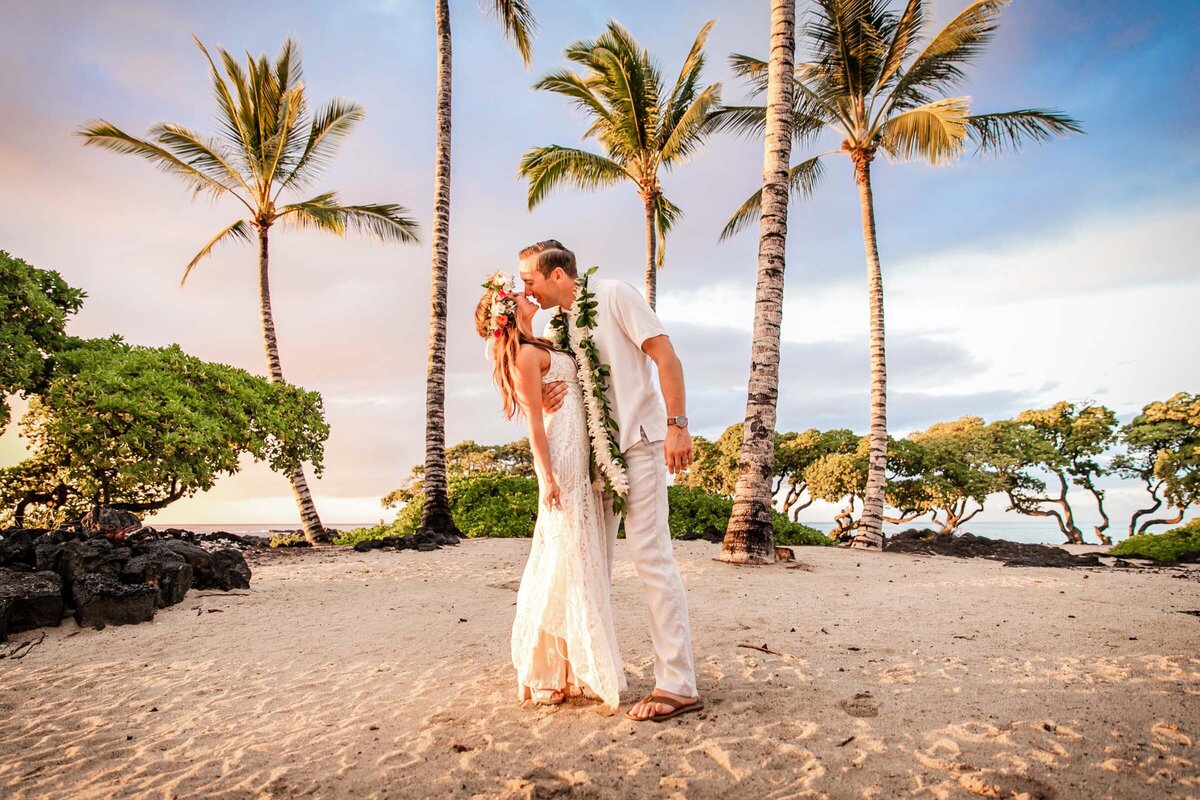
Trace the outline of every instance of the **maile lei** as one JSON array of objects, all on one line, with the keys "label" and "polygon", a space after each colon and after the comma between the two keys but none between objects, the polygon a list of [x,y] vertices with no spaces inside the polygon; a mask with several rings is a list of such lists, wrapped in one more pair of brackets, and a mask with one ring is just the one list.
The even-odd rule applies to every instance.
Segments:
[{"label": "maile lei", "polygon": [[605,393],[610,375],[610,366],[601,363],[592,333],[596,320],[597,300],[588,287],[588,280],[598,267],[593,267],[577,280],[575,298],[569,310],[560,309],[551,320],[550,326],[559,348],[574,355],[585,407],[586,420],[591,446],[591,461],[593,473],[603,480],[603,489],[611,498],[614,512],[623,513],[628,492],[627,465],[621,453],[618,441],[618,429]]}]

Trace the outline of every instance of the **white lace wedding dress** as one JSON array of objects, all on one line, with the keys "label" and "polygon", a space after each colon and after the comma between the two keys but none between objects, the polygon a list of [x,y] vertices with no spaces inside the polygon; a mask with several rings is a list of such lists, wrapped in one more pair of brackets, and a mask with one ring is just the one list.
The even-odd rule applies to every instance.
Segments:
[{"label": "white lace wedding dress", "polygon": [[542,382],[564,381],[568,390],[561,408],[544,417],[552,467],[561,491],[561,510],[540,506],[531,548],[520,585],[511,642],[512,660],[517,673],[519,701],[531,698],[531,690],[555,690],[598,698],[611,710],[618,708],[620,691],[627,688],[611,611],[605,537],[599,503],[603,502],[590,481],[590,451],[581,392],[575,373],[575,361],[566,353],[550,352],[551,365]]}]

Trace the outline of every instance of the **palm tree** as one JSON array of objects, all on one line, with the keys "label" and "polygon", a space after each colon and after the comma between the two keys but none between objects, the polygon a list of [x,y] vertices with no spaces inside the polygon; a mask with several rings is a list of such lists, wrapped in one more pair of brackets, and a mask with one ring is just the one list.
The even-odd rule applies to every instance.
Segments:
[{"label": "palm tree", "polygon": [[[445,370],[448,266],[450,221],[452,47],[449,0],[435,0],[436,31],[438,35],[434,204],[429,347],[427,365],[425,454],[421,532],[458,533],[450,512],[447,489],[445,446]],[[499,21],[506,37],[514,43],[526,67],[532,64],[532,37],[536,29],[536,22],[525,0],[492,0],[492,11]]]},{"label": "palm tree", "polygon": [[763,120],[765,140],[756,298],[750,374],[744,431],[733,509],[724,538],[720,560],[736,563],[762,564],[774,562],[771,477],[773,472],[779,360],[789,193],[788,175],[792,140],[791,132],[794,85],[792,79],[795,39],[795,0],[772,0],[770,54],[765,86],[766,98]]},{"label": "palm tree", "polygon": [[[879,150],[894,160],[922,160],[935,166],[961,156],[969,139],[979,154],[1019,151],[1026,141],[1042,142],[1082,130],[1076,121],[1057,111],[1035,108],[979,115],[971,114],[969,98],[943,96],[964,82],[964,67],[979,56],[995,32],[1000,12],[1010,0],[975,0],[922,46],[926,21],[926,0],[909,0],[900,14],[890,10],[890,0],[818,0],[803,31],[812,59],[795,70],[796,97],[793,109],[794,138],[803,143],[831,130],[840,140],[839,149],[814,156],[790,168],[792,191],[808,195],[822,176],[824,157],[837,154],[849,156],[859,193],[868,275],[870,318],[871,392],[869,473],[862,518],[854,547],[881,548],[887,442],[883,287],[878,253],[870,169]],[[714,127],[760,135],[765,125],[765,109],[760,106],[724,107],[713,114]],[[751,81],[756,96],[766,89],[767,64],[746,55],[731,56],[733,70]],[[759,215],[760,194],[752,195],[734,214],[721,234],[726,239]]]},{"label": "palm tree", "polygon": [[572,100],[592,121],[583,138],[596,137],[606,155],[554,145],[533,148],[523,156],[517,173],[528,180],[528,208],[536,207],[553,188],[565,183],[584,189],[606,188],[627,180],[634,182],[644,208],[646,248],[645,295],[652,308],[656,303],[656,270],[663,264],[665,236],[683,212],[664,196],[658,174],[660,167],[671,169],[686,160],[703,142],[707,134],[707,119],[720,103],[720,83],[699,88],[705,58],[703,49],[715,19],[702,27],[669,94],[665,92],[661,72],[649,54],[620,23],[611,20],[597,40],[572,43],[564,52],[568,60],[582,66],[582,74],[565,69],[548,73],[534,88],[558,93]]},{"label": "palm tree", "polygon": [[[187,264],[180,283],[220,242],[232,240],[251,242],[257,236],[260,313],[270,381],[284,382],[270,298],[269,275],[269,231],[276,223],[344,235],[351,228],[384,241],[416,242],[417,226],[404,207],[394,204],[343,205],[334,192],[324,192],[297,202],[280,204],[281,193],[309,188],[347,134],[364,118],[363,108],[347,100],[332,99],[314,115],[309,114],[297,43],[288,38],[273,65],[264,54],[257,59],[247,56],[245,68],[226,50],[217,48],[225,75],[202,43],[193,37],[209,64],[218,107],[219,135],[211,138],[172,122],[155,125],[144,139],[136,138],[104,120],[89,122],[78,131],[84,144],[145,158],[161,170],[184,180],[194,193],[235,198],[247,213],[218,232]],[[313,544],[326,536],[301,466],[289,475],[308,541]]]}]

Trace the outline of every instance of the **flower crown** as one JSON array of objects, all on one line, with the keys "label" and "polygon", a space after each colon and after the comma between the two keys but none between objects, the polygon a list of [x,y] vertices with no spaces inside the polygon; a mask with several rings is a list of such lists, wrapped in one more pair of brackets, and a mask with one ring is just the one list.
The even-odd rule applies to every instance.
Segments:
[{"label": "flower crown", "polygon": [[482,287],[494,293],[491,305],[487,329],[493,337],[500,338],[505,328],[516,323],[515,279],[502,271],[498,270],[483,283]]}]

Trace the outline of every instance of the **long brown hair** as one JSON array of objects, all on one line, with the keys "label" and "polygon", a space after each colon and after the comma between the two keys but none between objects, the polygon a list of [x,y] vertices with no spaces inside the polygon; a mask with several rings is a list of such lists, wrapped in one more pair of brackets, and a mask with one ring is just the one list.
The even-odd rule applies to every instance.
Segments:
[{"label": "long brown hair", "polygon": [[497,296],[494,291],[488,289],[480,300],[475,313],[475,326],[480,336],[489,342],[493,371],[493,379],[500,392],[506,418],[511,419],[520,411],[517,399],[515,374],[517,358],[521,345],[527,344],[553,352],[556,348],[549,340],[538,337],[531,337],[520,331],[514,314],[509,314],[505,324],[497,326],[491,314],[492,305]]}]

